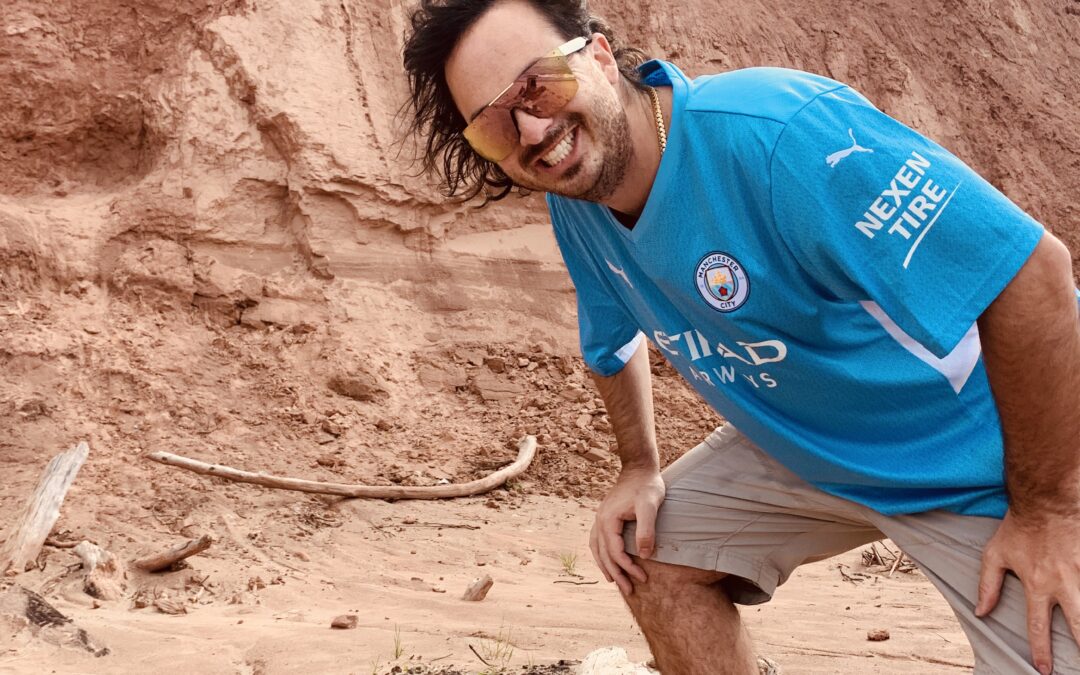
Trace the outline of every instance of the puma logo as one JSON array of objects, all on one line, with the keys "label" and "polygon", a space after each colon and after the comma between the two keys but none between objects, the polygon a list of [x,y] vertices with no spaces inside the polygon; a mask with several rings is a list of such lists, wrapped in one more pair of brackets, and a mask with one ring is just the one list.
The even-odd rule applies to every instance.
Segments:
[{"label": "puma logo", "polygon": [[851,147],[837,152],[830,155],[825,159],[830,168],[834,168],[843,160],[855,152],[869,153],[873,153],[875,150],[859,146],[853,134],[853,130],[849,128],[848,132],[853,144]]},{"label": "puma logo", "polygon": [[631,289],[635,288],[631,282],[623,269],[618,268],[614,264],[609,261],[605,259],[605,261],[611,271],[622,278]]}]

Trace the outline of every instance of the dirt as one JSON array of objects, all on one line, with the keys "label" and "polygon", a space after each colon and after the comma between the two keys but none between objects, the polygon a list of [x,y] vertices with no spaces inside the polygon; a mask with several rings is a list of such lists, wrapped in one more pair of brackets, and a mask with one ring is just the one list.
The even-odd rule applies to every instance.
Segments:
[{"label": "dirt", "polygon": [[[597,646],[621,645],[642,662],[648,651],[610,585],[558,585],[563,554],[578,554],[578,572],[597,580],[585,543],[590,511],[618,474],[609,421],[577,353],[573,292],[536,194],[482,210],[443,201],[434,186],[411,173],[395,114],[405,93],[399,58],[405,15],[402,3],[316,0],[50,3],[10,0],[0,13],[0,336],[0,524],[11,520],[50,457],[86,438],[92,451],[65,503],[54,537],[91,540],[128,561],[210,532],[216,543],[184,569],[160,575],[132,574],[124,601],[101,603],[84,594],[70,550],[46,547],[37,568],[3,580],[37,590],[111,649],[98,661],[39,645],[22,631],[2,631],[0,667],[35,673],[42,657],[58,672],[122,672],[180,662],[193,672],[371,672],[370,663],[474,672],[484,667],[467,647],[498,649],[502,626],[514,629],[512,669],[580,659]],[[853,84],[886,111],[942,142],[1062,237],[1080,261],[1080,2],[957,2],[913,7],[874,2],[836,12],[835,2],[660,2],[643,6],[604,2],[596,6],[647,51],[672,59],[692,75],[748,65],[781,65],[823,73]],[[802,570],[773,605],[745,613],[762,649],[794,672],[925,673],[927,668],[970,669],[971,655],[946,606],[917,572],[847,581],[828,562]],[[539,437],[538,458],[522,478],[481,498],[442,503],[344,501],[228,483],[148,462],[140,455],[159,449],[253,471],[343,483],[426,485],[475,479],[511,461],[524,434]],[[698,442],[720,421],[654,352],[658,436],[665,465]],[[464,610],[457,597],[482,569],[496,580],[489,598]],[[358,614],[358,629],[329,632],[332,618]],[[892,639],[868,645],[866,631],[888,625]],[[393,659],[395,633],[409,645],[408,655]]]}]

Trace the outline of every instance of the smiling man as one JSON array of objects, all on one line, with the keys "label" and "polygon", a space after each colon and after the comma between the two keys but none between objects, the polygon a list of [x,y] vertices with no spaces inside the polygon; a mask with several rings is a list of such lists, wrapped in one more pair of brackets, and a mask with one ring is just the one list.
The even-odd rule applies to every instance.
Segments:
[{"label": "smiling man", "polygon": [[[515,186],[546,192],[556,236],[577,291],[582,352],[609,411],[623,465],[619,479],[599,508],[589,543],[604,575],[619,586],[665,674],[754,673],[758,666],[735,605],[767,602],[795,568],[888,535],[913,558],[950,603],[973,645],[977,673],[1080,672],[1075,635],[1080,634],[1080,318],[1069,253],[1060,242],[948,151],[883,114],[853,89],[823,77],[784,69],[755,68],[690,79],[674,66],[622,46],[580,0],[427,0],[415,11],[405,49],[416,131],[424,140],[425,168],[441,175],[450,196],[501,198]],[[657,454],[645,337],[730,422],[661,473]]]}]

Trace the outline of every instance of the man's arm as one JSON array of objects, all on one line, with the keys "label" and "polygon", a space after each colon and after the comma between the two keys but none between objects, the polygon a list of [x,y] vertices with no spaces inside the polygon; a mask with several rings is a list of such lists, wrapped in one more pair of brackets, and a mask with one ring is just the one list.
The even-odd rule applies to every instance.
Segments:
[{"label": "man's arm", "polygon": [[636,542],[640,557],[649,558],[655,545],[655,517],[665,492],[664,484],[661,478],[656,440],[647,342],[642,341],[635,353],[620,372],[610,377],[592,375],[606,407],[615,434],[622,467],[618,480],[599,507],[590,536],[590,548],[595,559],[608,582],[615,581],[624,594],[632,594],[633,587],[630,578],[645,582],[645,573],[624,550],[622,531],[626,522],[637,521]]},{"label": "man's arm", "polygon": [[1075,638],[1080,642],[1080,326],[1069,251],[1048,232],[1018,274],[978,320],[985,364],[1001,420],[1005,445],[1006,483],[1010,505],[1004,521],[984,551],[976,614],[983,617],[997,604],[1006,569],[1021,579],[1027,599],[1028,631],[1034,664],[1040,673],[1049,674],[1052,668],[1050,622],[1054,605],[1061,605]]}]

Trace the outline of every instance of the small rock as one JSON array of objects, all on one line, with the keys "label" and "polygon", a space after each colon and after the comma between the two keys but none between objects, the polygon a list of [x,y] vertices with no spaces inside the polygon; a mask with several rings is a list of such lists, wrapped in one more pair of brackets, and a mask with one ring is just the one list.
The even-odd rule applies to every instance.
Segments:
[{"label": "small rock", "polygon": [[489,357],[484,360],[485,365],[493,372],[498,373],[504,372],[506,368],[506,364],[505,359],[498,357]]},{"label": "small rock", "polygon": [[573,363],[568,357],[560,356],[555,359],[556,368],[565,376],[569,376],[574,372]]},{"label": "small rock", "polygon": [[579,387],[571,387],[564,389],[560,392],[560,396],[568,401],[575,402],[582,400],[583,397],[587,395],[586,391]]},{"label": "small rock", "polygon": [[380,419],[375,422],[374,426],[381,431],[387,431],[393,428],[392,423],[384,419]]},{"label": "small rock", "polygon": [[609,457],[609,453],[599,449],[590,447],[581,453],[582,457],[587,460],[594,463],[600,463],[606,461]]},{"label": "small rock", "polygon": [[524,368],[528,366],[530,362],[530,360],[526,358],[522,357],[518,359],[517,364],[519,368]]},{"label": "small rock", "polygon": [[470,364],[474,366],[484,365],[485,359],[482,353],[470,350],[463,350],[458,353],[463,358]]},{"label": "small rock", "polygon": [[515,398],[523,394],[524,390],[519,384],[499,378],[489,372],[479,372],[473,380],[473,389],[486,401],[501,401]]},{"label": "small rock", "polygon": [[885,641],[890,639],[890,632],[886,629],[870,629],[867,634],[867,640],[875,642]]},{"label": "small rock", "polygon": [[331,378],[328,385],[331,390],[340,395],[362,402],[370,402],[383,399],[388,396],[387,392],[382,388],[374,377],[366,373],[360,372],[350,375],[338,375]]},{"label": "small rock", "polygon": [[584,430],[590,427],[592,422],[592,418],[591,415],[583,413],[576,418],[575,424],[577,427]]},{"label": "small rock", "polygon": [[490,575],[483,575],[485,576],[474,579],[463,595],[463,599],[469,601],[480,601],[484,599],[493,585],[493,581]]},{"label": "small rock", "polygon": [[353,614],[346,614],[335,617],[331,623],[331,629],[343,629],[341,630],[355,629],[358,624],[358,616]]},{"label": "small rock", "polygon": [[426,388],[440,390],[453,390],[457,388],[466,386],[468,382],[466,371],[463,367],[452,364],[444,364],[437,366],[426,364],[420,367],[417,372],[417,377]]},{"label": "small rock", "polygon": [[334,420],[328,418],[323,420],[321,427],[322,431],[323,431],[334,436],[341,436],[345,430],[342,425]]}]

